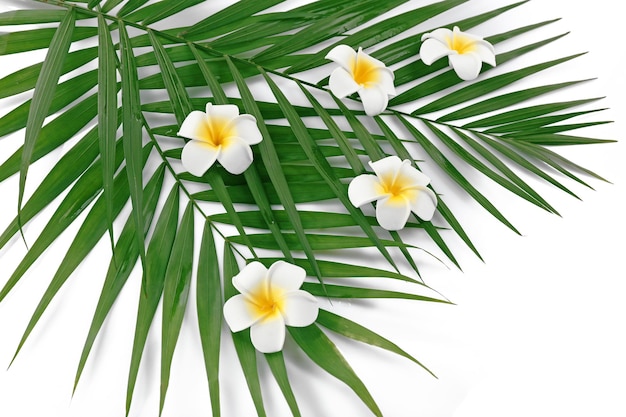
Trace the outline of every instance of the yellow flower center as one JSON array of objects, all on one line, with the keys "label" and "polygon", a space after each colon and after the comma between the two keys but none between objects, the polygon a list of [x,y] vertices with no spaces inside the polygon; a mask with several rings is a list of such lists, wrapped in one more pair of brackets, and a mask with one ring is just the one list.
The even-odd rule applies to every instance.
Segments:
[{"label": "yellow flower center", "polygon": [[454,50],[459,54],[463,54],[473,52],[476,48],[476,44],[475,40],[461,33],[454,32],[451,37],[447,38],[448,47],[452,50]]},{"label": "yellow flower center", "polygon": [[269,288],[265,285],[261,285],[256,290],[249,294],[250,306],[252,315],[257,318],[262,318],[265,320],[276,318],[284,310],[285,304],[284,291],[278,288]]},{"label": "yellow flower center", "polygon": [[227,146],[230,138],[236,136],[236,131],[235,124],[230,122],[231,120],[213,117],[208,122],[202,124],[198,127],[199,131],[198,133],[199,137],[203,138],[207,145],[214,147]]},{"label": "yellow flower center", "polygon": [[382,189],[380,193],[389,195],[390,201],[401,204],[405,204],[407,200],[412,201],[415,197],[418,191],[409,177],[398,173],[396,176],[387,176],[381,179],[380,185]]},{"label": "yellow flower center", "polygon": [[380,74],[374,62],[366,56],[362,54],[357,54],[351,66],[352,68],[352,74],[353,78],[357,84],[367,87],[369,85],[378,83],[380,79]]}]

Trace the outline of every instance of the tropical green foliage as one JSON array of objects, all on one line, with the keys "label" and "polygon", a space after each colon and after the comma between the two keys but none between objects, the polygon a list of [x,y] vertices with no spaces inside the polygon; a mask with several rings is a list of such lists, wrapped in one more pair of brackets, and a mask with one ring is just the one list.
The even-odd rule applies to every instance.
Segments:
[{"label": "tropical green foliage", "polygon": [[[347,180],[368,171],[367,161],[393,154],[412,161],[418,169],[426,156],[460,189],[511,230],[520,233],[499,208],[476,188],[464,172],[477,170],[513,194],[549,212],[558,213],[526,180],[531,176],[575,196],[556,174],[584,184],[581,174],[602,179],[549,150],[549,146],[600,143],[606,141],[569,134],[570,130],[603,122],[565,123],[569,119],[592,113],[596,109],[574,110],[592,99],[525,104],[529,100],[583,82],[569,81],[503,93],[513,83],[576,58],[577,54],[523,67],[521,58],[561,36],[503,51],[497,45],[553,23],[546,21],[486,37],[496,48],[498,65],[517,60],[521,68],[497,72],[486,65],[477,81],[463,83],[442,60],[429,67],[416,59],[422,34],[411,30],[469,0],[447,0],[414,7],[384,19],[377,18],[409,0],[320,0],[295,7],[287,0],[241,0],[198,21],[187,20],[196,16],[203,0],[31,0],[54,6],[50,9],[24,9],[0,14],[0,25],[11,30],[0,35],[0,56],[44,49],[45,60],[24,67],[0,79],[0,98],[16,97],[20,104],[0,118],[0,138],[22,130],[24,145],[0,164],[0,181],[19,175],[18,211],[0,237],[0,248],[8,244],[33,218],[53,202],[60,202],[47,224],[0,291],[1,302],[46,249],[75,221],[81,225],[25,330],[17,354],[62,286],[102,237],[110,240],[112,257],[76,374],[77,385],[102,325],[135,266],[141,264],[141,288],[127,389],[128,413],[149,329],[161,301],[163,305],[161,347],[161,409],[166,397],[173,357],[193,279],[197,289],[196,308],[214,417],[220,415],[219,355],[223,300],[235,294],[231,280],[245,261],[258,260],[268,265],[280,258],[304,267],[309,277],[304,289],[321,298],[394,298],[447,303],[422,282],[414,254],[424,245],[437,248],[440,257],[458,266],[459,262],[449,243],[458,238],[480,258],[480,253],[441,195],[437,215],[431,223],[412,219],[403,233],[382,231],[371,214],[351,206],[347,196]],[[257,119],[264,140],[254,148],[254,164],[243,174],[235,177],[216,165],[200,179],[183,171],[179,160],[185,140],[176,134],[185,116],[195,109],[202,110],[207,102],[235,105]],[[365,118],[356,97],[341,102],[328,92],[325,54],[337,44],[374,49],[370,54],[394,69],[398,94],[383,115]],[[419,361],[392,342],[357,323],[322,308],[316,323],[306,328],[289,328],[290,339],[317,365],[349,386],[376,416],[383,414],[363,383],[328,336],[325,330],[399,354],[423,367]],[[260,357],[251,345],[248,331],[231,335],[259,417],[265,414],[256,360],[266,360],[294,416],[301,415],[288,378],[288,366],[281,352]],[[65,145],[67,149],[28,199],[25,193],[30,165]],[[389,266],[384,270],[327,256],[351,253],[359,248],[369,248]],[[469,30],[520,6],[521,2],[445,24]],[[400,280],[412,284],[414,292],[398,292],[377,284],[365,287],[349,282],[354,276]],[[189,21],[186,27],[166,27],[165,22]],[[194,263],[194,235],[201,233],[200,243]],[[133,210],[129,217],[120,216],[129,201]],[[432,181],[434,192],[442,180]]]}]

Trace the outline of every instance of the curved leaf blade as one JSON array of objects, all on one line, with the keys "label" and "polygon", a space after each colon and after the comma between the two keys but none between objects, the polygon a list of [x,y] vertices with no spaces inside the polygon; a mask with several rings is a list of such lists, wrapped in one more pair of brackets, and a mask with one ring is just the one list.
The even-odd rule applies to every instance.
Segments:
[{"label": "curved leaf blade", "polygon": [[163,409],[166,394],[169,384],[171,366],[175,348],[180,332],[190,290],[193,260],[194,220],[194,203],[190,201],[182,217],[173,245],[166,271],[163,298],[162,334],[161,355],[161,376],[160,413]]},{"label": "curved leaf blade", "polygon": [[221,416],[220,405],[219,362],[220,352],[221,330],[223,318],[221,281],[218,256],[211,224],[209,220],[205,222],[197,269],[196,309],[198,316],[198,322],[211,401],[212,416],[217,417]]},{"label": "curved leaf blade", "polygon": [[18,223],[22,206],[28,170],[30,165],[34,147],[43,126],[45,116],[49,111],[59,79],[65,57],[69,50],[75,23],[75,12],[72,8],[65,15],[54,35],[42,66],[41,72],[36,84],[27,120],[20,169],[18,200]]},{"label": "curved leaf blade", "polygon": [[286,327],[289,333],[298,345],[307,355],[311,360],[327,372],[343,382],[351,388],[372,412],[375,416],[382,417],[382,413],[378,406],[365,386],[331,340],[315,325],[315,324],[305,327]]}]

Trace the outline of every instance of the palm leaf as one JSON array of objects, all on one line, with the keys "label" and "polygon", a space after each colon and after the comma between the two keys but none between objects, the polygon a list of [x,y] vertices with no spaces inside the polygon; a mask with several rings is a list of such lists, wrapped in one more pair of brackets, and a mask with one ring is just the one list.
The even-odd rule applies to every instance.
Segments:
[{"label": "palm leaf", "polygon": [[[534,186],[534,179],[577,198],[571,183],[591,187],[587,178],[604,181],[599,175],[558,154],[550,148],[611,142],[579,132],[607,122],[591,118],[602,109],[590,107],[597,98],[551,99],[567,90],[575,90],[587,80],[530,83],[539,73],[553,71],[581,54],[525,64],[533,52],[563,40],[564,35],[543,35],[529,43],[534,33],[545,30],[556,20],[544,20],[485,37],[498,48],[497,69],[485,66],[476,82],[462,82],[443,60],[427,67],[417,57],[423,34],[433,30],[431,18],[443,23],[441,27],[485,28],[525,2],[515,2],[474,15],[468,0],[431,1],[418,7],[408,0],[378,1],[319,0],[304,5],[290,0],[241,0],[207,14],[203,0],[81,0],[30,0],[54,6],[45,10],[17,10],[0,13],[0,25],[10,31],[0,34],[0,56],[8,59],[21,54],[46,53],[0,78],[0,100],[11,100],[12,108],[0,118],[0,137],[23,134],[23,140],[0,165],[0,183],[17,176],[17,210],[0,238],[2,249],[42,213],[50,213],[42,229],[0,291],[2,302],[47,249],[58,242],[73,224],[78,229],[23,333],[16,356],[60,290],[106,234],[112,248],[111,259],[78,364],[74,389],[81,377],[95,341],[137,262],[141,263],[141,281],[128,374],[125,412],[129,413],[150,328],[162,298],[161,370],[159,411],[163,410],[189,294],[195,287],[199,341],[207,377],[212,414],[219,417],[223,410],[222,351],[222,304],[235,293],[231,280],[243,262],[258,260],[268,266],[281,258],[303,267],[310,278],[302,287],[322,300],[343,299],[388,299],[450,304],[422,281],[422,260],[416,253],[438,256],[460,267],[457,238],[480,259],[479,251],[444,194],[451,184],[513,232],[520,233],[499,206],[482,191],[481,179],[490,179],[511,195],[549,212],[559,213]],[[395,154],[426,173],[437,172],[431,184],[438,196],[437,215],[431,223],[412,218],[403,232],[382,232],[371,212],[353,207],[347,196],[347,181],[370,170],[367,162]],[[182,171],[180,160],[185,140],[176,135],[185,117],[193,110],[202,110],[207,102],[233,105],[256,118],[264,140],[254,147],[254,163],[242,176],[233,176],[217,165],[200,178]],[[372,330],[328,310],[321,310],[317,322],[307,328],[290,328],[286,349],[300,349],[312,362],[347,385],[374,415],[383,415],[370,392],[331,339],[320,328],[397,354],[430,371],[409,353]],[[338,44],[374,49],[371,55],[393,67],[399,93],[384,114],[368,120],[356,96],[340,101],[329,92],[326,53]],[[247,331],[233,334],[233,344],[257,415],[269,413],[262,391],[266,381]],[[302,415],[288,372],[292,357],[281,352],[264,356],[293,416]],[[58,156],[31,194],[26,182],[31,166]],[[510,39],[525,42],[515,49],[503,50]],[[363,253],[371,254],[371,265],[351,256]],[[194,235],[202,228],[199,248],[194,251]],[[179,204],[186,208],[179,219]],[[116,237],[117,223],[124,225]]]}]

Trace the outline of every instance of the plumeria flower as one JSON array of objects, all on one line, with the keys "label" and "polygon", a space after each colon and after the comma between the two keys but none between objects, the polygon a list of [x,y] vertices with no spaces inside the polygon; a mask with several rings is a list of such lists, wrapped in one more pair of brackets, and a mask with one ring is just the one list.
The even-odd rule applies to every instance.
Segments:
[{"label": "plumeria flower", "polygon": [[359,48],[357,52],[347,45],[337,45],[325,57],[340,65],[331,74],[329,80],[329,88],[334,95],[341,99],[354,93],[358,93],[367,115],[372,116],[378,115],[386,109],[390,95],[396,95],[393,72],[387,68],[384,63],[370,56]]},{"label": "plumeria flower", "polygon": [[224,305],[224,317],[231,330],[237,332],[250,327],[250,334],[252,343],[257,350],[263,353],[270,353],[280,351],[283,346],[285,338],[285,326],[304,327],[310,325],[316,320],[319,310],[316,299],[309,293],[299,289],[305,278],[306,274],[305,269],[283,261],[278,261],[271,265],[269,270],[259,262],[255,261],[250,263],[235,276],[232,281],[235,288],[241,293],[230,298]]},{"label": "plumeria flower", "polygon": [[477,36],[460,31],[458,27],[455,26],[452,31],[446,28],[441,28],[422,36],[422,44],[420,48],[420,55],[422,60],[426,65],[430,65],[435,61],[448,55],[449,63],[461,79],[466,80],[473,80],[479,75],[483,62],[496,66],[495,52],[493,46],[488,42]]},{"label": "plumeria flower", "polygon": [[366,174],[359,175],[349,183],[348,194],[350,200],[354,206],[359,207],[376,200],[376,217],[381,227],[390,230],[400,230],[405,226],[411,211],[425,221],[431,220],[434,214],[437,202],[437,198],[433,191],[427,188],[430,178],[413,167],[409,160],[401,160],[396,156],[390,156],[375,162],[369,162],[376,175]]},{"label": "plumeria flower", "polygon": [[182,124],[177,135],[191,139],[183,148],[181,158],[182,165],[187,171],[196,176],[201,176],[217,161],[229,172],[233,174],[241,174],[252,164],[253,156],[251,145],[261,142],[262,136],[253,116],[246,114],[239,115],[238,107],[234,105],[214,105],[209,102],[206,106],[206,113],[199,111],[191,111]]}]

